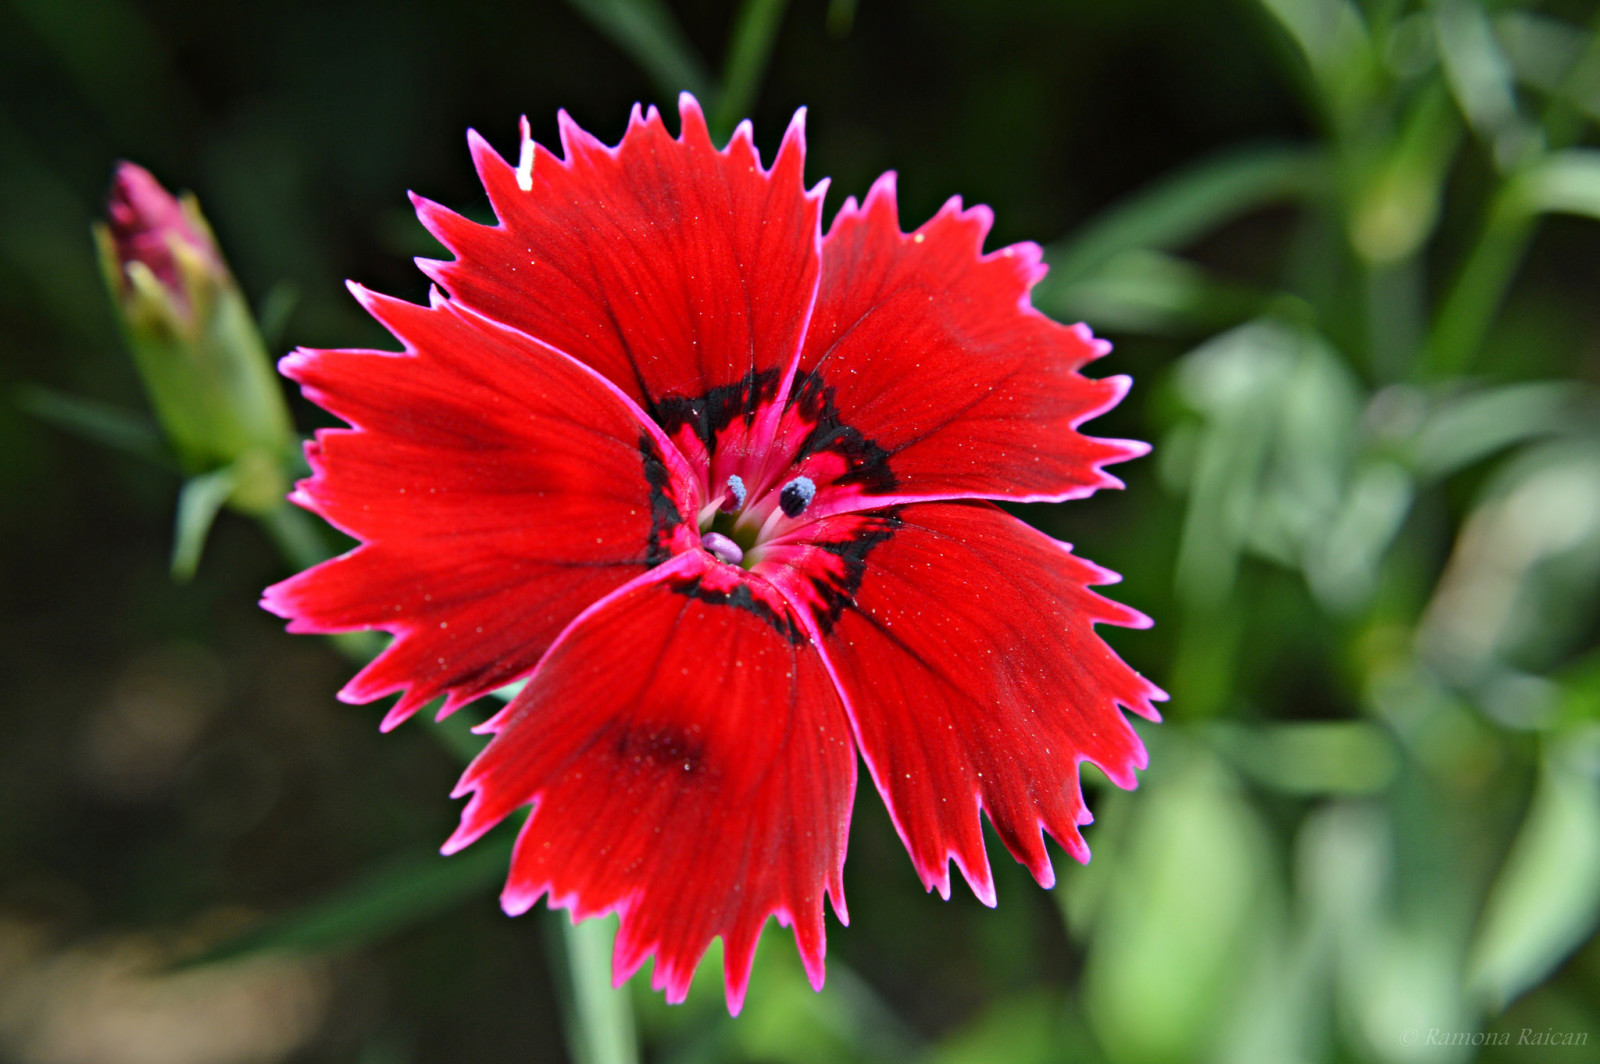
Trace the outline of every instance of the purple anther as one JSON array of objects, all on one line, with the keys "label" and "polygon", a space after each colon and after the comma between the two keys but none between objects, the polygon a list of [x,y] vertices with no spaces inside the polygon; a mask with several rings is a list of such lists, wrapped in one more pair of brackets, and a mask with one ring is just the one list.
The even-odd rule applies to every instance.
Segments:
[{"label": "purple anther", "polygon": [[720,533],[714,532],[703,533],[701,544],[706,551],[719,560],[729,564],[737,564],[743,561],[743,552],[737,543],[730,538]]}]

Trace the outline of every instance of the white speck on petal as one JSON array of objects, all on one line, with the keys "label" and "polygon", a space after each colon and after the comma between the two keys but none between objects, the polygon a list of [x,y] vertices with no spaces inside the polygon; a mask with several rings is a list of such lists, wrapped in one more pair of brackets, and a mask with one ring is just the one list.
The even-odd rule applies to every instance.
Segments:
[{"label": "white speck on petal", "polygon": [[531,127],[525,114],[520,120],[521,145],[518,165],[516,169],[516,178],[518,186],[524,193],[532,190],[532,173],[534,162],[534,143],[531,137]]}]

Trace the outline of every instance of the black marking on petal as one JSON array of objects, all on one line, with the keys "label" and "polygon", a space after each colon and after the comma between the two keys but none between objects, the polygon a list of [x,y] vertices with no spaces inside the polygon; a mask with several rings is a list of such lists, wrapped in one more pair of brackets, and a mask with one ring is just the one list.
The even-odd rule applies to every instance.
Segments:
[{"label": "black marking on petal", "polygon": [[671,725],[640,725],[619,728],[612,747],[615,758],[625,766],[650,767],[680,775],[693,774],[701,767],[704,751],[703,743],[691,737],[681,728]]},{"label": "black marking on petal", "polygon": [[891,453],[853,427],[842,422],[834,400],[836,389],[825,384],[819,373],[814,371],[796,379],[788,401],[788,406],[797,407],[802,418],[814,425],[800,446],[796,459],[797,463],[809,455],[826,451],[835,453],[844,459],[847,470],[835,480],[835,484],[858,484],[869,494],[886,494],[896,486],[897,481],[889,465]]},{"label": "black marking on petal", "polygon": [[839,570],[807,575],[814,594],[813,615],[821,635],[828,634],[846,608],[852,604],[866,574],[866,559],[873,549],[892,538],[903,523],[900,517],[901,506],[871,513],[854,515],[863,520],[848,538],[840,541],[818,541],[810,545],[841,559]]},{"label": "black marking on petal", "polygon": [[780,379],[779,370],[752,371],[739,381],[714,388],[699,398],[673,395],[664,396],[655,402],[653,412],[657,421],[669,437],[675,437],[679,429],[686,425],[690,426],[706,447],[708,454],[714,454],[717,434],[736,419],[742,418],[749,424],[760,406],[775,399]]},{"label": "black marking on petal", "polygon": [[670,585],[675,592],[712,604],[725,605],[749,612],[765,621],[792,645],[801,645],[809,641],[798,621],[786,611],[780,611],[755,596],[746,582],[741,581],[730,590],[711,589],[705,586],[702,577],[696,576],[686,581]]},{"label": "black marking on petal", "polygon": [[668,560],[671,556],[669,539],[674,529],[683,523],[683,518],[671,494],[671,475],[653,437],[647,433],[641,433],[639,445],[643,460],[644,476],[650,489],[651,511],[651,525],[645,561],[649,566],[656,566]]}]

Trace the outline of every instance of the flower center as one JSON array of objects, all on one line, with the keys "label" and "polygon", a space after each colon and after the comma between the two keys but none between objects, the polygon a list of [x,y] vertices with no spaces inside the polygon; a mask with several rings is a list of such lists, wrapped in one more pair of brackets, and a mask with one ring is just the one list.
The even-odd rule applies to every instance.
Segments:
[{"label": "flower center", "polygon": [[779,526],[803,516],[816,494],[816,483],[809,477],[802,475],[791,478],[775,491],[770,491],[757,498],[751,498],[740,475],[730,475],[721,490],[702,509],[699,515],[700,546],[723,563],[740,565],[746,569],[752,569],[762,556],[761,546],[776,537]]}]

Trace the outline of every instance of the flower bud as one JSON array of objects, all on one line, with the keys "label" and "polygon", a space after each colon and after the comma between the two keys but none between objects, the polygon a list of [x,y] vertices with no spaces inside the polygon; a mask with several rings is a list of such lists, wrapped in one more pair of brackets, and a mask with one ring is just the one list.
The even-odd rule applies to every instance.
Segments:
[{"label": "flower bud", "polygon": [[94,227],[104,274],[154,410],[182,466],[192,475],[229,467],[250,470],[228,501],[237,509],[262,514],[280,503],[287,486],[287,465],[293,456],[293,429],[282,393],[249,309],[193,196],[173,197],[145,169],[125,161],[117,167],[107,208],[108,223]]}]

